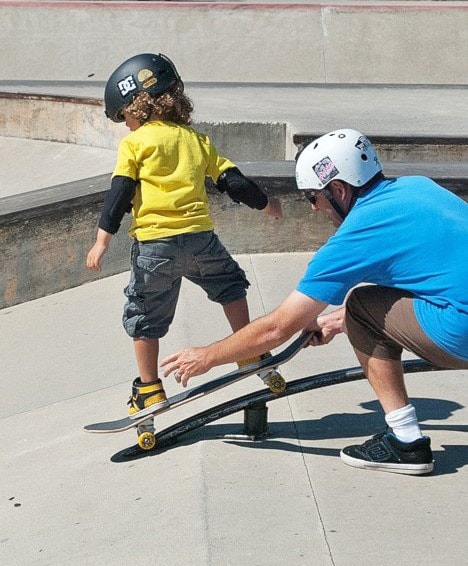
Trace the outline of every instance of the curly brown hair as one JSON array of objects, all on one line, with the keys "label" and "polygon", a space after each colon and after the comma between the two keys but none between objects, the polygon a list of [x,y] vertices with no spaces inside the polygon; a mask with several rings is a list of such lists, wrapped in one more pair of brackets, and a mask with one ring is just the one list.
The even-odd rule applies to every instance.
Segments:
[{"label": "curly brown hair", "polygon": [[193,111],[193,103],[183,91],[183,87],[179,85],[175,85],[160,95],[154,96],[142,91],[136,94],[132,102],[124,109],[127,112],[142,124],[149,121],[159,120],[164,121],[170,121],[178,124],[189,125],[191,122],[191,114]]}]

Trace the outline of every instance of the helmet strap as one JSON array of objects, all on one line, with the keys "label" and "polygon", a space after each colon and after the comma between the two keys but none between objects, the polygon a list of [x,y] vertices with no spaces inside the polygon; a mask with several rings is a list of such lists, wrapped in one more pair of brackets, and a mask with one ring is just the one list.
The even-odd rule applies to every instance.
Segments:
[{"label": "helmet strap", "polygon": [[325,196],[335,211],[339,216],[343,221],[346,215],[346,214],[334,197],[331,192],[328,188],[326,188],[321,191]]}]

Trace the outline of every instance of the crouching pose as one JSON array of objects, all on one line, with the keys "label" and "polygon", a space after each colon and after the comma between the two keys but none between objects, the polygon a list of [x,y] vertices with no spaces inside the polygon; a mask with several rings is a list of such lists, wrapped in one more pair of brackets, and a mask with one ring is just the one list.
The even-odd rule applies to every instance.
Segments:
[{"label": "crouching pose", "polygon": [[[342,460],[351,466],[412,474],[424,474],[433,470],[433,459],[429,438],[421,433],[414,407],[409,401],[404,381],[401,359],[402,350],[406,349],[440,367],[449,368],[468,368],[468,204],[423,175],[386,179],[375,151],[368,138],[355,130],[343,129],[325,135],[306,146],[297,159],[296,170],[297,184],[314,211],[324,211],[339,229],[314,256],[298,286],[277,309],[223,340],[203,348],[189,348],[167,357],[163,362],[166,376],[176,370],[176,377],[185,385],[190,377],[203,373],[214,366],[259,353],[278,346],[302,329],[315,331],[310,345],[327,344],[337,333],[346,332],[361,365],[383,408],[388,429],[360,445],[348,446],[341,451]],[[345,301],[345,306],[325,315],[319,315],[329,304],[340,305]]]}]

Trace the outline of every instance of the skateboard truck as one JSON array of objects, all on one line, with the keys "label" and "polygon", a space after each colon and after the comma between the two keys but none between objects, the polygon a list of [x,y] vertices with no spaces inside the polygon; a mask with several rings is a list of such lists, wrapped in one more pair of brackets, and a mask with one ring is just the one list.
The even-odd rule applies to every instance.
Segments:
[{"label": "skateboard truck", "polygon": [[286,386],[286,382],[282,376],[274,369],[267,372],[265,376],[262,375],[263,372],[260,372],[260,377],[268,388],[269,388],[272,393],[279,394],[285,390]]}]

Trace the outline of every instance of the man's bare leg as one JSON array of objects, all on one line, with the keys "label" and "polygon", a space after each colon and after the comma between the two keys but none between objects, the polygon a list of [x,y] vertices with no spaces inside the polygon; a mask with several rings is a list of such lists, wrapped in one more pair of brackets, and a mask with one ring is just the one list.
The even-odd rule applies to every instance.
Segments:
[{"label": "man's bare leg", "polygon": [[404,382],[402,365],[400,360],[381,359],[366,355],[359,351],[355,350],[357,356],[369,381],[375,392],[385,412],[385,419],[393,432],[385,432],[377,435],[360,445],[347,446],[341,450],[340,457],[345,463],[354,467],[398,473],[417,475],[429,473],[433,470],[433,458],[430,446],[430,439],[421,435],[414,408],[409,402]]},{"label": "man's bare leg", "polygon": [[404,442],[412,442],[422,436],[414,406],[409,401],[404,381],[403,368],[400,360],[380,359],[366,355],[356,350],[357,356],[371,385],[376,393],[385,413],[385,421],[398,439]]},{"label": "man's bare leg", "polygon": [[398,360],[381,359],[369,356],[357,350],[355,350],[358,359],[370,384],[374,390],[386,414],[406,406],[409,402],[404,379],[402,363]]}]

